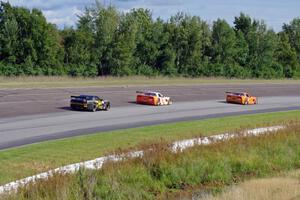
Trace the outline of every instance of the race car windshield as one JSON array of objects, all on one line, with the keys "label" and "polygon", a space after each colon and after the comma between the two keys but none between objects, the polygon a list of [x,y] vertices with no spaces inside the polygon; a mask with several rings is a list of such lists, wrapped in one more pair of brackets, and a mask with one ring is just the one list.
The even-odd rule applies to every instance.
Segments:
[{"label": "race car windshield", "polygon": [[239,96],[243,96],[243,93],[233,93],[234,95]]},{"label": "race car windshield", "polygon": [[156,94],[154,93],[145,93],[146,96],[156,96]]},{"label": "race car windshield", "polygon": [[93,96],[79,96],[79,98],[89,100],[93,100]]}]

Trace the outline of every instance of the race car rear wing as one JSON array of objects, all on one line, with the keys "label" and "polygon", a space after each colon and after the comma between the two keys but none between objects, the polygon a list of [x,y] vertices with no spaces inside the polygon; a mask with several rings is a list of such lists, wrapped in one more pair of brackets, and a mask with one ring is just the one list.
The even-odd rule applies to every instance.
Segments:
[{"label": "race car rear wing", "polygon": [[140,91],[136,91],[137,94],[144,94],[146,92]]},{"label": "race car rear wing", "polygon": [[241,92],[230,92],[228,91],[224,93],[228,94],[232,94],[239,93]]},{"label": "race car rear wing", "polygon": [[227,96],[228,95],[236,95],[238,93],[234,92],[225,92]]},{"label": "race car rear wing", "polygon": [[246,95],[250,96],[247,92],[226,92],[227,95],[229,95],[242,96]]},{"label": "race car rear wing", "polygon": [[246,92],[224,92],[227,94],[242,94],[246,93],[249,94]]},{"label": "race car rear wing", "polygon": [[71,96],[71,100],[75,100],[82,99],[80,96]]}]

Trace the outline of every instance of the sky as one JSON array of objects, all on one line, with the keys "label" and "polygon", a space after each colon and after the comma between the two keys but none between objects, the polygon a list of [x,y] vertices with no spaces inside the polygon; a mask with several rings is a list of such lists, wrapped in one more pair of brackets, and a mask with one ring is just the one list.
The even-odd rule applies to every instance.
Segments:
[{"label": "sky", "polygon": [[[107,5],[111,3],[121,11],[126,12],[133,8],[147,8],[151,10],[154,18],[160,17],[165,20],[180,11],[193,15],[197,15],[211,24],[215,20],[219,18],[226,19],[228,23],[232,24],[234,17],[239,15],[241,11],[248,14],[253,18],[265,21],[269,27],[274,29],[276,31],[280,31],[283,23],[289,23],[293,18],[300,17],[299,11],[300,7],[300,0],[101,0],[99,1]],[[95,3],[95,0],[3,0],[8,1],[15,6],[23,6],[29,8],[37,8],[42,10],[49,22],[56,24],[60,28],[72,26],[76,25],[77,15],[81,14],[85,7],[90,6]]]}]

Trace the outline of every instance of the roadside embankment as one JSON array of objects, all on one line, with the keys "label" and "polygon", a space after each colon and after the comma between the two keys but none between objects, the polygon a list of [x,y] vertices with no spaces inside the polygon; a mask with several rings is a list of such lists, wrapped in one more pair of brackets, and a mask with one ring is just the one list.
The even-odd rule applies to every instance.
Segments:
[{"label": "roadside embankment", "polygon": [[[29,184],[19,190],[18,193],[5,197],[8,199],[20,199],[40,198],[42,194],[44,199],[53,199],[62,198],[62,193],[67,198],[79,198],[92,199],[97,197],[107,199],[145,199],[174,198],[194,190],[194,189],[208,191],[218,191],[225,186],[255,177],[263,177],[272,176],[282,172],[299,168],[300,164],[300,126],[298,122],[292,122],[284,126],[288,127],[282,130],[278,130],[277,134],[262,134],[251,133],[256,137],[233,137],[232,139],[223,141],[217,141],[209,145],[197,145],[186,150],[174,152],[168,143],[163,141],[153,144],[140,146],[144,151],[143,156],[140,156],[119,161],[106,162],[100,170],[92,171],[85,169],[81,169],[74,175],[67,174],[67,175],[56,174],[47,180],[40,180],[33,184]],[[126,151],[121,151],[119,155],[123,155]],[[242,136],[245,132],[240,133]]]}]

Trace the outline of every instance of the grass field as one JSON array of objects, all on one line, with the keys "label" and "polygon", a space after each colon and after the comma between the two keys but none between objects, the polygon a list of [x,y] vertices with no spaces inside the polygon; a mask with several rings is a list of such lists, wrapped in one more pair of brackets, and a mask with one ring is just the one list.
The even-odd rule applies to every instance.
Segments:
[{"label": "grass field", "polygon": [[[8,196],[2,196],[4,200],[42,199],[46,200],[59,199],[83,199],[87,200],[98,199],[134,200],[147,199],[181,199],[189,194],[195,194],[195,190],[199,197],[209,194],[217,194],[225,188],[246,181],[245,183],[240,185],[240,188],[247,187],[253,187],[247,192],[255,192],[258,196],[254,196],[257,200],[264,196],[271,197],[278,191],[278,197],[288,191],[293,192],[297,191],[299,180],[265,179],[268,177],[274,177],[285,172],[300,169],[300,121],[295,121],[286,124],[288,128],[278,131],[278,134],[269,134],[253,137],[242,137],[216,143],[206,146],[196,146],[182,152],[175,153],[170,150],[168,142],[162,141],[145,145],[140,147],[144,152],[144,156],[139,158],[133,158],[118,162],[108,162],[99,170],[89,170],[81,169],[76,174],[68,175],[57,174],[47,180],[41,180],[34,184],[30,184],[25,187],[20,189],[16,194],[12,194]],[[253,178],[266,178],[259,181],[247,182]],[[289,192],[289,196],[297,199],[297,194]],[[267,184],[274,192],[259,187],[264,187]],[[238,199],[244,199],[248,193],[244,192]],[[290,188],[286,191],[279,191],[285,188]],[[293,184],[289,186],[285,184]]]},{"label": "grass field", "polygon": [[162,139],[168,142],[176,140],[190,138],[205,135],[210,135],[247,128],[253,128],[257,126],[264,126],[271,125],[293,120],[300,121],[300,111],[293,111],[291,112],[284,112],[264,114],[230,117],[197,121],[175,123],[162,125],[108,132],[54,141],[45,142],[41,143],[3,151],[0,151],[0,184],[4,184],[10,181],[23,178],[28,176],[64,165],[96,158],[111,153],[120,149],[139,148],[140,144],[152,142]]},{"label": "grass field", "polygon": [[94,87],[121,86],[126,87],[130,86],[155,85],[184,85],[207,84],[218,84],[222,83],[231,84],[238,84],[242,83],[246,84],[263,83],[286,83],[284,84],[300,83],[300,80],[277,79],[271,80],[249,79],[244,80],[236,79],[214,78],[180,78],[154,77],[150,78],[141,76],[131,77],[97,77],[99,78],[66,77],[62,76],[58,77],[49,77],[43,76],[39,77],[24,77],[0,77],[0,88],[4,89],[23,88],[48,88],[71,87]]}]

